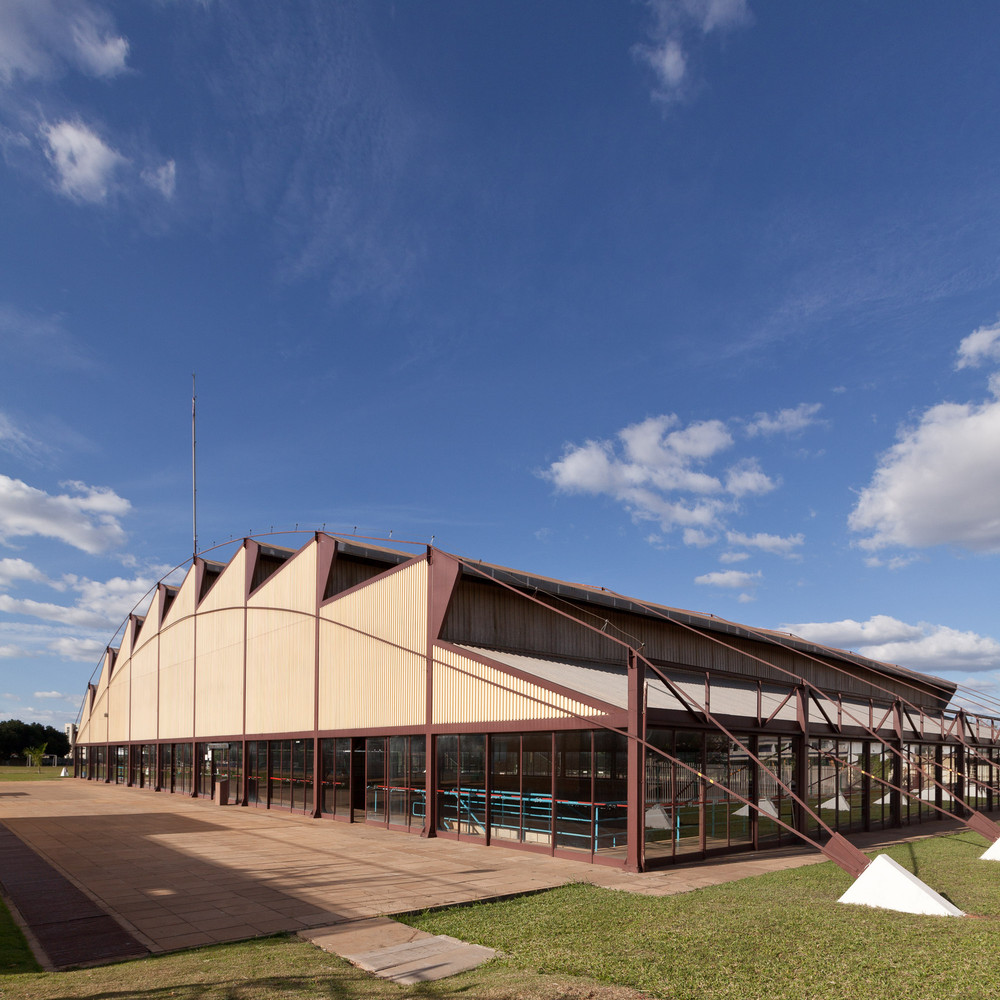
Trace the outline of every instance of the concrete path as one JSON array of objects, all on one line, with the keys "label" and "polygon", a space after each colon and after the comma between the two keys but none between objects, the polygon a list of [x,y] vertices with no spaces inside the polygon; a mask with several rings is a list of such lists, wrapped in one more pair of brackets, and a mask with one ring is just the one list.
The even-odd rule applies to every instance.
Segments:
[{"label": "concrete path", "polygon": [[[209,801],[69,779],[0,784],[0,822],[150,951],[156,953],[281,932],[297,932],[387,915],[530,892],[577,881],[650,895],[668,895],[775,870],[820,862],[823,856],[808,849],[793,848],[637,875],[606,867],[506,849],[417,836],[251,808],[219,807]],[[886,832],[884,842],[946,831],[955,824],[934,823],[904,831]],[[878,838],[869,838],[863,847],[878,846]]]}]

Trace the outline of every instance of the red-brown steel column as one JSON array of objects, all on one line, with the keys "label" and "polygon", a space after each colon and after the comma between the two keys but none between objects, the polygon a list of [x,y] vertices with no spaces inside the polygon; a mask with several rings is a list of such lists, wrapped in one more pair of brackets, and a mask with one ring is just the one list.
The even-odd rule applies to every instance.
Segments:
[{"label": "red-brown steel column", "polygon": [[644,805],[644,749],[645,727],[643,696],[645,679],[644,663],[636,656],[635,651],[630,649],[628,655],[627,705],[628,733],[627,778],[627,851],[625,869],[636,873],[643,870],[644,861],[645,810]]}]

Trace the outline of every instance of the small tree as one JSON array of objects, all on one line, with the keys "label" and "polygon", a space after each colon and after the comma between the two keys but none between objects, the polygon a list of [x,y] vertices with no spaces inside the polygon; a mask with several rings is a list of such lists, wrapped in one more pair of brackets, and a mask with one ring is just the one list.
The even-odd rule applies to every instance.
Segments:
[{"label": "small tree", "polygon": [[44,743],[36,746],[25,748],[23,752],[29,763],[37,768],[40,773],[42,761],[48,745]]}]

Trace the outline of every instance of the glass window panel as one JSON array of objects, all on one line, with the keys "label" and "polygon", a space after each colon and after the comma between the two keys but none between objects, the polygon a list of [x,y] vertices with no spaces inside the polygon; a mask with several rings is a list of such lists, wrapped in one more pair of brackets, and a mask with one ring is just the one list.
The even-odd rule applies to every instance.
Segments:
[{"label": "glass window panel", "polygon": [[385,745],[387,740],[383,737],[366,739],[366,822],[386,822],[387,812]]},{"label": "glass window panel", "polygon": [[436,738],[437,797],[437,829],[444,831],[459,831],[458,791],[459,762],[458,757],[458,737],[454,735],[443,735]]},{"label": "glass window panel", "polygon": [[521,839],[521,799],[520,748],[521,738],[519,734],[500,734],[491,737],[491,761],[490,834],[491,840],[512,840],[517,841]]},{"label": "glass window panel", "polygon": [[593,849],[592,830],[593,815],[592,774],[592,752],[590,732],[560,732],[555,735],[555,833],[557,846],[589,852]]},{"label": "glass window panel", "polygon": [[525,733],[522,737],[522,840],[527,843],[550,844],[552,825],[552,733]]}]

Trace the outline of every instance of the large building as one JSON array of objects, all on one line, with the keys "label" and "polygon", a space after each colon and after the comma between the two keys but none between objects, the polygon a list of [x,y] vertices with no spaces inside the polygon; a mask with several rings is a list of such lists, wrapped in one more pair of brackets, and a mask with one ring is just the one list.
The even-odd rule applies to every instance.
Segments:
[{"label": "large building", "polygon": [[215,797],[221,801],[583,859],[639,870],[728,850],[771,847],[804,838],[821,845],[858,831],[920,823],[950,813],[975,819],[999,807],[1000,721],[948,708],[955,688],[946,681],[777,633],[452,556],[431,546],[415,555],[318,533],[296,551],[245,538],[227,564],[196,557],[179,587],[159,584],[145,617],[129,616],[118,647],[107,650],[97,684],[88,687],[74,750],[76,776],[156,793]]}]

